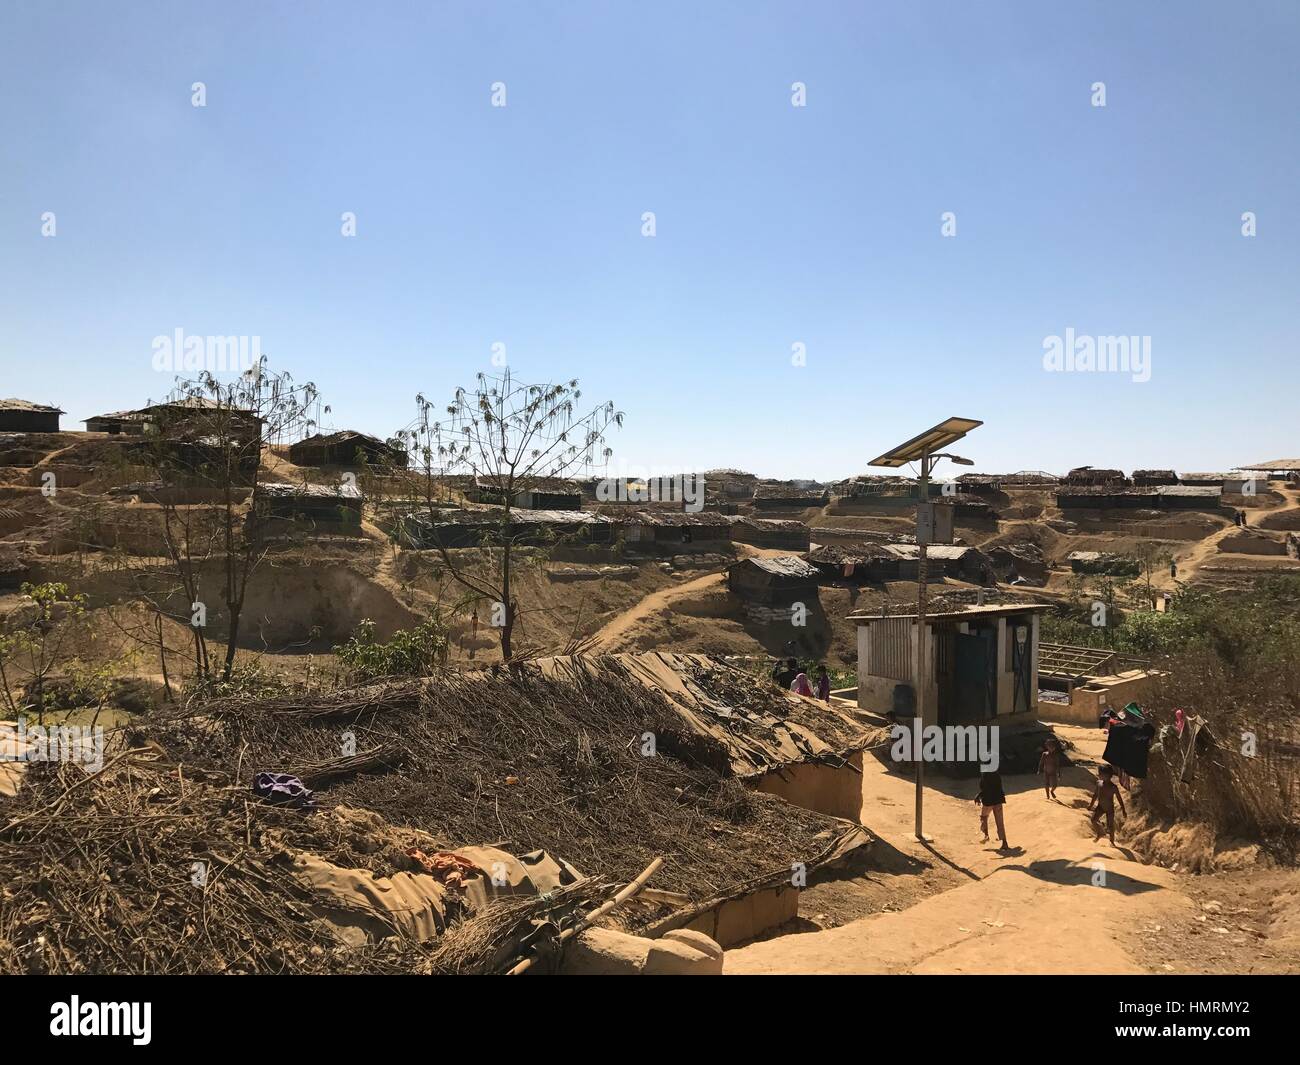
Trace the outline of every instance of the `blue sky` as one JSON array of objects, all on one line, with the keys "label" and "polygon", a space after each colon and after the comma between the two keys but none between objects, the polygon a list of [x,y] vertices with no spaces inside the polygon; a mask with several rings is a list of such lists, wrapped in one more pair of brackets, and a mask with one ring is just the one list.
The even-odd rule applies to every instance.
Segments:
[{"label": "blue sky", "polygon": [[[0,393],[62,405],[71,421],[163,396],[171,378],[152,369],[152,338],[173,333],[259,336],[272,364],[322,388],[334,425],[386,434],[412,420],[416,391],[441,399],[486,370],[497,342],[522,380],[579,379],[591,401],[613,399],[628,418],[612,442],[624,463],[662,470],[736,465],[768,476],[847,476],[894,443],[951,414],[986,420],[961,447],[985,471],[1099,465],[1216,469],[1300,452],[1295,405],[1299,327],[1300,5],[1287,3],[507,3],[5,3],[0,9]],[[1043,370],[1044,338],[1074,333],[1151,337],[1151,377]],[[340,236],[342,212],[356,212],[357,237]],[[491,107],[492,83],[505,83],[507,107]],[[807,84],[807,106],[791,106],[793,82]],[[193,82],[206,84],[207,107],[191,106]],[[1092,107],[1092,83],[1105,82],[1106,107]],[[1256,213],[1257,236],[1241,235],[1244,211]],[[956,236],[941,236],[942,213],[956,214]],[[43,213],[55,214],[57,236],[41,236]],[[645,211],[655,212],[656,236],[641,236]],[[807,365],[791,365],[793,344],[806,345]]]}]

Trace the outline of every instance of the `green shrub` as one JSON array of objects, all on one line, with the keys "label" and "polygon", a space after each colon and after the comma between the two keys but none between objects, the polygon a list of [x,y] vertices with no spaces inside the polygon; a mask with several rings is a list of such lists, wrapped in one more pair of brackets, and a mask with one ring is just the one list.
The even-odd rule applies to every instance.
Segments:
[{"label": "green shrub", "polygon": [[375,623],[369,619],[362,620],[346,643],[335,647],[334,652],[353,680],[363,682],[381,677],[402,675],[429,676],[446,663],[448,644],[445,628],[439,618],[433,617],[412,629],[398,630],[387,643],[376,642]]}]

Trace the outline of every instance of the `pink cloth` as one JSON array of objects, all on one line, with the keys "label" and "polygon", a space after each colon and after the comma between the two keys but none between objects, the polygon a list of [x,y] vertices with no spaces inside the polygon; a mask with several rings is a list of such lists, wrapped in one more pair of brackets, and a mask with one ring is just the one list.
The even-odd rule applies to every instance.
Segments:
[{"label": "pink cloth", "polygon": [[800,672],[791,684],[791,691],[795,694],[812,697],[813,691],[805,673]]}]

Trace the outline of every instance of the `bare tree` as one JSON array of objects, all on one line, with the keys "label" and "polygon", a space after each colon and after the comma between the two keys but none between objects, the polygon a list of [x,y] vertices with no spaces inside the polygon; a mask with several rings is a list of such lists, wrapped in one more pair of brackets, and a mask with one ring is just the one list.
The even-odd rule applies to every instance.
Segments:
[{"label": "bare tree", "polygon": [[267,441],[287,441],[308,431],[314,424],[309,413],[319,394],[313,383],[296,384],[288,373],[269,373],[265,358],[234,379],[222,380],[207,371],[194,380],[180,380],[167,402],[146,408],[143,432],[132,461],[151,470],[156,478],[152,497],[161,513],[162,537],[171,574],[188,601],[188,621],[194,633],[195,671],[201,676],[211,675],[216,668],[209,658],[206,633],[208,605],[203,582],[215,568],[226,623],[225,646],[220,668],[222,679],[230,678],[238,645],[242,612],[250,578],[265,555],[265,548],[249,517],[249,506],[262,479],[262,450]]},{"label": "bare tree", "polygon": [[[417,394],[418,417],[412,426],[397,435],[412,457],[419,504],[428,520],[428,533],[448,572],[469,594],[468,599],[492,603],[493,621],[499,632],[503,660],[510,661],[514,652],[512,640],[520,613],[512,585],[518,544],[530,535],[515,521],[521,496],[546,488],[551,481],[576,477],[607,461],[611,453],[604,435],[611,425],[621,426],[624,416],[610,401],[587,409],[581,406],[582,393],[576,380],[555,384],[520,384],[507,369],[499,378],[479,373],[474,389],[458,388],[442,419],[436,419],[432,402]],[[452,546],[437,533],[441,507],[446,505],[448,477],[468,476],[496,506],[479,545],[492,553],[494,563],[490,577],[476,573],[452,552]]]}]

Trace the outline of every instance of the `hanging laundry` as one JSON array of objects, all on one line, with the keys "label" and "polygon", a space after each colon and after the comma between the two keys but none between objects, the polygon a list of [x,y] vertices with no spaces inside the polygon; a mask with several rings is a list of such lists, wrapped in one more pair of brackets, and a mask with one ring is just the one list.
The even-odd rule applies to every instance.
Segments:
[{"label": "hanging laundry", "polygon": [[1106,762],[1132,777],[1145,780],[1147,773],[1149,750],[1156,733],[1154,726],[1138,717],[1131,717],[1126,721],[1115,720],[1111,725],[1103,757]]},{"label": "hanging laundry", "polygon": [[1193,777],[1195,773],[1198,741],[1203,730],[1205,730],[1207,740],[1210,738],[1203,719],[1198,715],[1193,715],[1189,720],[1187,745],[1179,778],[1181,783],[1188,783]]},{"label": "hanging laundry", "polygon": [[253,782],[252,789],[255,795],[273,805],[284,805],[304,809],[315,809],[314,793],[297,777],[289,774],[264,772],[256,775]]}]

